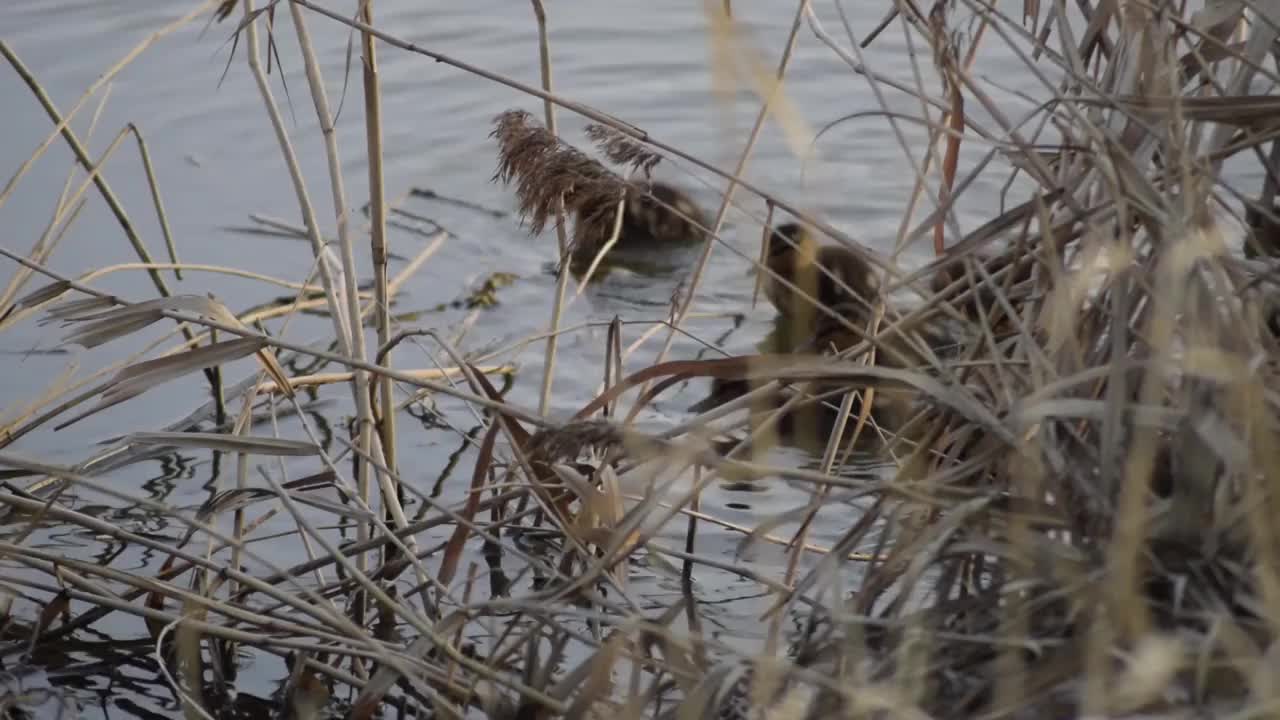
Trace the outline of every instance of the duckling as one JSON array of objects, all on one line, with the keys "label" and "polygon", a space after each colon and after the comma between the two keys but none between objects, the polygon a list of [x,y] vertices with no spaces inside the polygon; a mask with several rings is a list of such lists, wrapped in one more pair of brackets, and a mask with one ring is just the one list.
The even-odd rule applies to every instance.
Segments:
[{"label": "duckling", "polygon": [[[623,215],[615,249],[650,248],[693,243],[704,239],[710,221],[704,211],[688,193],[666,183],[630,181],[623,204]],[[617,202],[615,198],[602,200],[577,209],[575,216],[571,267],[576,274],[584,273],[612,237],[616,218]]]},{"label": "duckling", "polygon": [[[779,276],[804,291],[824,306],[820,309],[772,276],[765,280],[766,293],[780,313],[774,333],[765,341],[766,351],[821,357],[850,349],[869,337],[879,286],[877,276],[863,256],[843,247],[818,245],[808,231],[799,223],[785,223],[774,229],[765,265]],[[949,337],[925,320],[906,321],[897,308],[886,307],[879,328],[896,327],[892,332],[875,332],[876,364],[900,368],[927,366],[933,354],[955,345]],[[812,399],[790,409],[778,421],[776,428],[783,443],[806,446],[813,438],[825,443],[839,416],[839,398],[854,387],[845,381],[815,382],[808,391]],[[907,420],[914,401],[913,393],[888,388],[878,391],[871,413],[879,425],[896,428]],[[715,378],[708,395],[689,409],[702,413],[745,395],[763,381]],[[754,402],[751,412],[753,426],[793,398],[794,388],[778,388]],[[858,415],[862,408],[856,402],[851,412]]]},{"label": "duckling", "polygon": [[629,194],[623,222],[623,233],[631,243],[640,240],[658,244],[699,241],[703,239],[710,222],[703,210],[688,193],[661,182],[653,182],[645,193],[641,187],[639,192]]},{"label": "duckling", "polygon": [[814,303],[789,287],[780,278],[822,304],[829,307],[853,299],[861,299],[867,308],[879,293],[879,278],[864,258],[845,247],[830,245],[819,245],[813,235],[801,224],[792,222],[780,225],[774,230],[770,239],[766,267],[773,272],[764,279],[765,293],[783,316],[796,317],[807,315],[814,309]]}]

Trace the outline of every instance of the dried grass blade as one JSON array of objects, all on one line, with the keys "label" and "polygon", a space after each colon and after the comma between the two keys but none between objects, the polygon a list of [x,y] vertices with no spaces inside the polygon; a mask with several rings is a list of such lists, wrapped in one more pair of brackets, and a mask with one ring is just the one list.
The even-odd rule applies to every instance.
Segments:
[{"label": "dried grass blade", "polygon": [[234,488],[219,493],[204,503],[196,512],[196,521],[206,522],[218,515],[246,508],[258,502],[274,498],[276,494],[271,490],[260,488]]},{"label": "dried grass blade", "polygon": [[1163,118],[1175,114],[1187,121],[1211,122],[1237,126],[1267,128],[1275,126],[1277,117],[1280,113],[1280,96],[1270,95],[1230,95],[1205,97],[1140,97],[1120,96],[1105,99],[1107,104],[1113,103],[1140,116]]},{"label": "dried grass blade", "polygon": [[[107,299],[93,299],[89,302],[77,301],[52,310],[49,315],[67,322],[87,322],[64,337],[64,344],[79,344],[88,349],[138,331],[163,318],[165,312],[186,311],[236,327],[245,327],[225,306],[212,298],[196,295],[176,295],[97,312],[85,312],[102,305]],[[255,349],[259,362],[286,395],[292,397],[293,390],[284,371],[271,351],[260,340],[252,340],[259,345]],[[191,358],[192,352],[179,357]],[[119,302],[111,298],[112,303]]]},{"label": "dried grass blade", "polygon": [[255,353],[256,359],[273,381],[282,394],[289,398],[293,398],[296,393],[283,368],[279,363],[273,351],[267,347],[263,347]]},{"label": "dried grass blade", "polygon": [[[52,310],[49,317],[58,317],[66,322],[87,322],[65,336],[63,344],[79,344],[88,350],[120,337],[134,333],[162,319],[165,309],[192,310],[194,307],[165,307],[155,301],[150,302],[86,314],[79,314],[65,308]],[[195,296],[180,296],[172,299],[190,298],[201,299]],[[96,299],[93,304],[100,305],[105,301]],[[74,308],[81,307],[78,301]]]},{"label": "dried grass blade", "polygon": [[[273,499],[277,496],[272,490],[259,488],[234,488],[217,494],[212,498],[204,503],[197,511],[195,520],[207,523],[218,515],[242,510],[254,504],[267,500]],[[197,527],[191,526],[177,546],[184,547],[198,531]]]},{"label": "dried grass blade", "polygon": [[201,347],[183,354],[163,357],[141,362],[122,369],[107,385],[100,401],[96,406],[58,425],[54,429],[59,430],[105,409],[137,396],[154,387],[194,371],[240,359],[261,349],[265,342],[257,338],[245,338]]},{"label": "dried grass blade", "polygon": [[585,672],[586,676],[565,715],[566,719],[594,718],[593,708],[599,702],[606,699],[613,685],[612,676],[616,662],[627,639],[627,635],[619,631],[613,633],[601,649],[569,674],[581,674]]},{"label": "dried grass blade", "polygon": [[284,456],[308,456],[318,454],[320,448],[312,443],[278,438],[241,436],[218,433],[192,432],[139,432],[130,434],[124,439],[127,444],[147,444],[210,449],[249,454]]},{"label": "dried grass blade", "polygon": [[208,705],[205,696],[205,688],[202,680],[205,674],[204,656],[201,649],[205,635],[199,627],[188,620],[203,622],[207,621],[207,610],[193,598],[186,596],[183,602],[182,621],[178,622],[174,634],[175,655],[183,684],[175,687],[181,699],[185,717],[193,720],[197,717],[211,717],[205,709]]},{"label": "dried grass blade", "polygon": [[[144,320],[143,327],[162,318],[165,311],[183,311],[211,317],[223,315],[217,311],[221,306],[215,301],[205,296],[186,294],[150,300],[95,312],[83,312],[80,302],[71,304],[78,312],[69,312],[64,306],[49,313],[67,322],[88,322],[88,325],[80,327],[65,338],[63,342],[84,344],[82,337],[104,337],[98,344],[133,331],[133,329],[112,334],[108,331],[117,326],[131,327]],[[100,305],[105,299],[95,301]]]},{"label": "dried grass blade", "polygon": [[300,492],[334,486],[337,475],[333,470],[324,470],[317,473],[301,478],[284,483],[280,486],[285,489],[296,492]]},{"label": "dried grass blade", "polygon": [[[20,309],[31,307],[53,300],[71,289],[72,282],[63,280],[50,283],[27,294],[15,301],[13,307]],[[99,297],[93,300],[101,300]]]},{"label": "dried grass blade", "polygon": [[438,579],[442,587],[448,587],[455,575],[470,528],[470,524],[478,509],[485,479],[492,464],[494,449],[499,427],[498,422],[492,422],[489,427],[479,450],[467,499],[456,526],[445,548],[438,575]]},{"label": "dried grass blade", "polygon": [[78,344],[87,349],[91,349],[104,344],[120,337],[133,334],[160,320],[163,316],[159,310],[148,314],[133,314],[115,317],[88,324],[77,329],[64,338],[64,344]]},{"label": "dried grass blade", "polygon": [[103,401],[113,401],[118,397],[131,397],[148,389],[199,369],[233,362],[258,351],[265,343],[257,338],[245,338],[210,344],[181,354],[166,356],[145,361],[124,368],[112,379],[111,385],[104,394]]},{"label": "dried grass blade", "polygon": [[313,507],[331,514],[336,517],[365,522],[370,522],[376,519],[376,513],[360,509],[351,504],[330,501],[309,495],[297,493],[289,493],[290,498],[299,503]]},{"label": "dried grass blade", "polygon": [[112,296],[90,297],[66,301],[48,310],[46,319],[41,322],[42,325],[55,321],[64,320],[81,313],[119,306],[124,302]]}]

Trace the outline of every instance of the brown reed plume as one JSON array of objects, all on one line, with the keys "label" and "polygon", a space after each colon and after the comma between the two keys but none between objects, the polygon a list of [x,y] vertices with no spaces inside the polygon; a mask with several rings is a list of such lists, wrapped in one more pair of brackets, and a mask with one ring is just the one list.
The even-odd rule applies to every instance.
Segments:
[{"label": "brown reed plume", "polygon": [[652,169],[661,161],[662,157],[613,128],[594,122],[585,128],[585,133],[603,154],[617,165],[629,166],[636,172],[643,173],[646,179],[650,179]]},{"label": "brown reed plume", "polygon": [[627,183],[600,163],[575,148],[563,143],[525,111],[509,110],[495,117],[495,129],[490,135],[499,142],[498,167],[493,179],[507,185],[515,182],[520,215],[532,234],[539,234],[556,215],[556,203],[562,197],[566,212],[578,217],[578,227],[613,220],[609,209],[615,207],[627,191]]}]

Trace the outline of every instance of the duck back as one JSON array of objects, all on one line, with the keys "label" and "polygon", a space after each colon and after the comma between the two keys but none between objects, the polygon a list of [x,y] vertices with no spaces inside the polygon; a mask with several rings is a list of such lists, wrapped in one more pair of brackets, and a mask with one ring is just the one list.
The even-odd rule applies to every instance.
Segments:
[{"label": "duck back", "polygon": [[[661,251],[666,248],[692,243],[704,239],[708,220],[702,209],[689,194],[669,184],[660,182],[646,183],[635,181],[628,184],[615,249]],[[591,206],[579,208],[575,216],[572,263],[575,273],[584,272],[612,237],[617,220],[618,198],[602,199]]]}]

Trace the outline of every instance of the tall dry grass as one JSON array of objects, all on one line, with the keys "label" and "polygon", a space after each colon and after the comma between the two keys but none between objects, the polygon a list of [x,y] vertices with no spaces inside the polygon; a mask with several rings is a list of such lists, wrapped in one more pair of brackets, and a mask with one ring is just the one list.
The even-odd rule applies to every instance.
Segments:
[{"label": "tall dry grass", "polygon": [[[26,81],[56,127],[0,193],[0,209],[24,174],[59,137],[75,152],[84,179],[28,254],[0,247],[16,268],[0,305],[0,331],[37,313],[67,325],[67,341],[93,348],[171,321],[178,329],[116,366],[71,373],[0,425],[5,567],[6,656],[69,642],[119,612],[142,618],[166,685],[189,717],[210,717],[234,695],[241,648],[288,659],[276,709],[295,717],[386,713],[439,717],[840,717],[1231,716],[1271,715],[1280,686],[1274,669],[1280,608],[1277,517],[1275,231],[1277,93],[1274,56],[1280,17],[1270,3],[1219,2],[1197,12],[1159,3],[887,3],[883,25],[860,39],[837,6],[842,39],[802,0],[774,71],[757,61],[729,3],[707,3],[718,76],[746,83],[760,96],[760,113],[731,171],[578,102],[553,87],[548,32],[558,10],[533,0],[542,86],[533,88],[404,40],[378,26],[373,2],[339,11],[305,0],[287,2],[322,135],[334,207],[348,208],[340,153],[308,23],[341,23],[360,35],[371,192],[367,230],[338,210],[335,246],[326,239],[261,59],[280,2],[205,3],[132,50],[64,116],[48,102],[36,75],[1,41],[0,52]],[[540,412],[509,404],[481,364],[438,333],[393,325],[387,304],[439,244],[428,244],[400,277],[388,277],[390,202],[384,186],[378,56],[412,52],[544,104],[544,124],[517,110],[496,119],[498,178],[509,181],[532,230],[555,227],[562,261],[569,249],[568,216],[615,203],[633,187],[621,172],[664,161],[722,179],[722,201],[669,319],[623,349],[620,320],[610,327],[604,390],[563,423],[546,417],[568,280],[562,264],[546,341]],[[212,10],[231,24],[290,173],[304,227],[262,223],[309,240],[315,261],[295,279],[258,277],[297,293],[277,309],[237,312],[210,298],[171,292],[161,270],[248,272],[154,261],[69,122],[101,86],[155,40]],[[878,270],[885,293],[865,327],[835,307],[816,309],[860,339],[837,353],[666,359],[692,313],[708,263],[732,261],[718,235],[740,192],[765,200],[764,224],[795,214]],[[804,134],[784,90],[798,39],[814,39],[868,83],[916,181],[894,248],[931,243],[936,261],[909,269],[741,177],[768,117]],[[171,425],[129,428],[106,449],[71,466],[24,457],[5,447],[184,377],[253,356],[260,369],[235,383],[209,370],[210,402]],[[397,392],[445,394],[469,405],[480,420],[466,501],[447,507],[400,478]],[[112,208],[140,263],[151,276],[158,297],[121,299],[56,271],[56,248],[91,186]],[[236,471],[196,512],[156,503],[101,478],[164,447],[227,452]],[[745,658],[708,632],[697,577],[730,572],[768,596],[766,647]],[[810,489],[810,501],[744,528],[701,510],[700,493],[714,481],[777,478]],[[663,392],[693,377],[748,383],[753,392],[668,429],[640,431],[633,420]],[[47,525],[69,526],[165,558],[162,567],[136,571],[53,553],[26,541]],[[836,418],[815,468],[772,464],[767,450],[785,413],[821,401]],[[326,452],[297,389],[322,383],[348,384],[357,418],[341,455]],[[979,74],[984,47],[1016,55],[1041,85],[1033,113],[1010,118]],[[166,541],[101,520],[64,501],[69,490],[138,505],[183,527],[183,536]],[[1018,179],[1018,204],[966,233],[954,210],[977,179]],[[710,523],[742,533],[739,554],[767,541],[789,554],[778,576],[708,552],[698,535]],[[257,319],[318,308],[332,320],[331,350],[262,331]],[[891,30],[916,47],[914,85],[877,72],[862,51]],[[920,321],[945,329],[955,347],[905,365],[882,361]],[[643,604],[629,585],[631,563],[642,560],[679,580],[682,593],[660,609]],[[396,369],[391,350],[418,336],[452,359],[450,368]],[[601,161],[557,134],[556,109],[591,118]],[[817,512],[860,507],[829,547],[808,539]],[[909,416],[887,426],[867,410],[878,393],[912,397]],[[628,375],[621,369],[645,339],[663,337],[652,363]],[[356,250],[367,236],[375,265],[371,292],[357,283]],[[266,542],[303,546],[309,561],[278,568]],[[875,454],[888,468],[874,475],[849,471],[851,447]],[[1227,160],[1257,164],[1265,180],[1254,189],[1223,169]],[[280,457],[311,458],[316,473],[290,480]],[[278,419],[297,417],[307,439],[278,438]],[[890,111],[892,92],[918,100],[918,116]],[[302,357],[343,367],[340,372],[294,372]],[[909,122],[928,127],[931,142],[913,146],[902,127]],[[149,173],[156,214],[163,219],[163,184]],[[661,539],[675,521],[687,530],[681,547]],[[785,405],[743,414],[784,389]],[[285,536],[262,533],[271,518],[289,521]],[[980,163],[960,162],[969,146],[987,148]],[[24,617],[12,598],[41,603]]]}]

